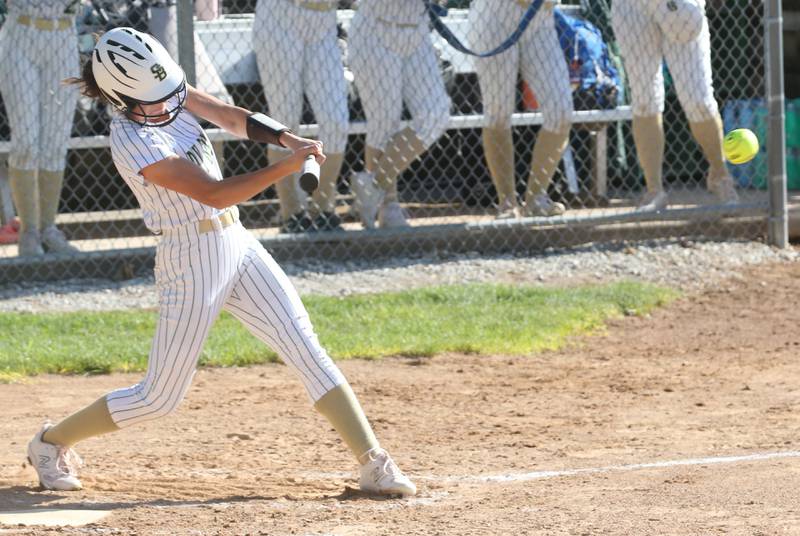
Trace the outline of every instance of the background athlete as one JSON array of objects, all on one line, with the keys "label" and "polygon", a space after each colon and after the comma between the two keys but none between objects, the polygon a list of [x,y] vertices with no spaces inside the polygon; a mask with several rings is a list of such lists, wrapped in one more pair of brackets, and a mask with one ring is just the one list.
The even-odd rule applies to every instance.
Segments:
[{"label": "background athlete", "polygon": [[633,135],[640,164],[646,180],[647,192],[639,204],[639,210],[650,211],[664,209],[669,199],[663,189],[662,176],[664,149],[663,115],[665,94],[662,64],[666,61],[693,135],[701,147],[709,165],[707,187],[721,203],[736,203],[739,199],[725,164],[722,148],[722,124],[713,90],[710,53],[710,38],[704,0],[614,0],[612,7],[612,24],[620,47],[630,87],[633,116]]},{"label": "background athlete", "polygon": [[[320,344],[302,302],[284,273],[258,241],[238,223],[237,205],[299,169],[308,154],[324,160],[321,143],[297,137],[274,120],[222,102],[185,84],[184,73],[155,38],[128,28],[117,28],[102,35],[79,81],[86,96],[104,99],[121,111],[112,121],[110,138],[114,164],[139,201],[147,227],[162,235],[157,247],[155,273],[159,297],[159,317],[145,376],[138,384],[112,392],[53,426],[47,422],[29,443],[28,455],[46,489],[70,490],[81,489],[73,445],[84,439],[165,416],[174,411],[186,394],[208,331],[223,308],[236,317],[257,337],[271,347],[302,381],[315,408],[329,420],[361,464],[360,488],[372,492],[411,495],[417,490],[380,446],[348,382]],[[288,156],[264,169],[223,179],[212,148],[195,115],[217,125],[237,136],[280,144],[291,152]]]},{"label": "background athlete", "polygon": [[[258,0],[255,11],[252,43],[262,84],[266,95],[271,116],[294,129],[298,128],[301,120],[304,92],[307,97],[320,128],[318,139],[324,142],[327,149],[327,159],[320,172],[319,186],[313,194],[313,204],[309,208],[306,196],[299,188],[296,180],[279,182],[275,187],[279,197],[283,232],[297,233],[312,229],[326,231],[341,230],[340,220],[335,214],[336,184],[343,160],[349,125],[349,114],[343,64],[337,38],[336,0]],[[275,161],[286,155],[282,147],[269,147],[268,152],[269,162]]]},{"label": "background athlete", "polygon": [[62,187],[69,139],[78,95],[75,88],[61,84],[62,79],[78,75],[79,65],[78,44],[73,15],[79,0],[9,0],[8,17],[0,32],[0,85],[11,130],[11,147],[9,155],[9,180],[16,209],[21,223],[18,248],[19,256],[41,255],[45,252],[69,253],[78,251],[55,225]]},{"label": "background athlete", "polygon": [[[350,26],[349,35],[348,58],[367,120],[365,171],[354,175],[351,186],[356,196],[356,207],[366,228],[374,228],[376,219],[382,228],[408,226],[398,198],[397,178],[441,136],[449,120],[450,103],[431,41],[425,7],[422,1],[396,0],[362,0]],[[412,126],[399,129],[404,101],[411,115]]]},{"label": "background athlete", "polygon": [[[511,218],[519,216],[556,216],[566,211],[564,205],[551,200],[547,193],[547,189],[568,141],[571,124],[572,100],[568,69],[556,32],[553,13],[554,1],[546,0],[517,43],[506,51],[493,57],[474,59],[480,85],[486,126],[483,129],[483,144],[488,167],[498,193],[498,218]],[[543,124],[539,130],[532,155],[531,166],[524,203],[521,208],[517,198],[515,182],[514,148],[510,120],[515,108],[517,80],[519,72],[535,93],[543,116]],[[473,0],[469,12],[469,42],[473,50],[482,51],[493,49],[515,31],[531,0]]]}]

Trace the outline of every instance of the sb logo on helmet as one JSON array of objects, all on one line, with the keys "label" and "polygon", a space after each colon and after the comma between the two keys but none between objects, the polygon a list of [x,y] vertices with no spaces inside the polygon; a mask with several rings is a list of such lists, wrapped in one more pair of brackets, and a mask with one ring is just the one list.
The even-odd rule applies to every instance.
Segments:
[{"label": "sb logo on helmet", "polygon": [[678,6],[675,0],[669,0],[666,5],[668,10],[673,12],[677,11],[678,7]]},{"label": "sb logo on helmet", "polygon": [[159,64],[157,63],[152,65],[150,69],[154,76],[157,80],[162,81],[166,78],[167,75],[165,69]]}]

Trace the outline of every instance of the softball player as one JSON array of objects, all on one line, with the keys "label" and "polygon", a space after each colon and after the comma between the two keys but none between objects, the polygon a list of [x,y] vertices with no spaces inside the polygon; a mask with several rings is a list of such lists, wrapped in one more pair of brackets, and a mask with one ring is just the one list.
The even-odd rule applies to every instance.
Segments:
[{"label": "softball player", "polygon": [[[351,185],[356,196],[356,207],[366,228],[374,228],[376,217],[381,228],[402,227],[409,225],[398,201],[397,178],[442,135],[449,120],[450,100],[446,92],[432,43],[424,3],[405,0],[362,0],[349,30],[349,63],[367,119],[365,162],[366,171],[355,174]],[[404,100],[412,117],[412,126],[399,129]]]},{"label": "softball player", "polygon": [[[361,463],[361,488],[371,492],[413,495],[417,489],[379,445],[347,381],[319,343],[304,306],[288,278],[258,241],[239,224],[236,205],[298,170],[307,155],[313,154],[323,162],[322,144],[294,136],[285,126],[267,117],[225,103],[186,85],[184,73],[155,38],[128,28],[117,28],[102,35],[79,81],[86,95],[107,100],[122,112],[111,123],[111,149],[115,165],[140,202],[146,225],[162,237],[157,247],[155,273],[161,308],[145,377],[135,385],[112,392],[54,426],[46,423],[29,443],[28,455],[46,489],[73,490],[81,488],[73,445],[83,439],[166,416],[175,410],[186,394],[208,331],[223,308],[235,316],[257,337],[274,349],[300,379],[316,409],[328,418]],[[289,156],[259,171],[223,179],[211,146],[195,115],[218,125],[237,136],[279,144],[291,151]]]},{"label": "softball player", "polygon": [[[316,214],[313,220],[309,217],[307,200],[295,181],[283,181],[275,186],[279,197],[284,232],[302,232],[310,229],[323,230],[341,230],[340,219],[334,214],[336,185],[343,159],[349,125],[349,114],[343,64],[337,38],[336,0],[257,0],[253,30],[253,47],[271,116],[295,129],[300,125],[304,91],[320,126],[319,140],[323,141],[328,151],[328,158],[320,173],[320,184],[313,196],[313,210]],[[270,162],[278,160],[285,154],[280,147],[269,147],[268,154]]]},{"label": "softball player", "polygon": [[664,152],[663,115],[665,93],[661,62],[666,60],[673,78],[679,99],[689,122],[692,134],[700,145],[709,164],[707,186],[721,203],[736,203],[739,199],[725,165],[722,148],[722,123],[713,93],[710,54],[710,39],[708,25],[705,15],[705,0],[614,0],[612,7],[612,23],[624,62],[629,82],[633,112],[633,135],[640,163],[645,176],[647,192],[638,205],[641,211],[662,210],[669,201],[662,184],[662,172]]},{"label": "softball player", "polygon": [[[498,218],[513,218],[519,216],[553,216],[562,214],[565,210],[564,205],[552,201],[547,193],[548,186],[568,141],[571,122],[572,102],[568,70],[555,28],[553,10],[555,1],[548,0],[543,5],[517,43],[505,52],[489,58],[476,58],[475,63],[482,95],[485,124],[483,138],[485,155],[499,198]],[[533,153],[524,206],[520,209],[516,194],[514,152],[510,121],[515,105],[517,76],[520,71],[524,79],[534,91],[545,121],[539,131]],[[515,31],[520,20],[530,4],[530,0],[474,0],[469,13],[469,41],[473,49],[482,51],[494,48]]]},{"label": "softball player", "polygon": [[19,256],[41,255],[45,252],[69,253],[79,251],[69,244],[55,224],[63,181],[67,150],[77,98],[75,88],[62,85],[61,80],[79,73],[78,44],[74,21],[74,12],[79,0],[11,0],[8,4],[8,18],[0,32],[0,88],[3,96],[11,130],[11,148],[9,156],[9,180],[14,201],[21,223],[18,251]]}]

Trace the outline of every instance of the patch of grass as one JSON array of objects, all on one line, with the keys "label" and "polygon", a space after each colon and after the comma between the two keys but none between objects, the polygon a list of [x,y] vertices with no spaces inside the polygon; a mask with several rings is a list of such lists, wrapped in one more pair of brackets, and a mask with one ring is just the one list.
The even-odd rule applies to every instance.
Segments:
[{"label": "patch of grass", "polygon": [[[334,358],[377,358],[388,355],[429,356],[444,352],[526,355],[563,346],[569,337],[592,332],[602,327],[607,319],[628,314],[642,314],[675,298],[677,293],[669,289],[641,283],[626,282],[599,286],[556,288],[492,285],[464,285],[427,288],[401,292],[335,297],[308,296],[304,300],[321,341]],[[0,313],[0,382],[42,373],[73,374],[97,374],[144,370],[157,317],[154,311],[118,311],[41,314]],[[277,355],[251,336],[231,315],[223,314],[212,330],[199,362],[204,366],[238,366],[275,361]]]}]

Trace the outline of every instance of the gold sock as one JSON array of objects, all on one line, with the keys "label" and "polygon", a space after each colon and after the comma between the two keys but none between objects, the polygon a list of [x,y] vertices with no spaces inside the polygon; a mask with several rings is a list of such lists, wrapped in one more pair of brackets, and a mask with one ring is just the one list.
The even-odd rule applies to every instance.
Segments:
[{"label": "gold sock", "polygon": [[[282,220],[285,221],[293,215],[304,210],[305,208],[297,182],[296,174],[292,174],[274,184],[278,195]],[[267,150],[269,162],[275,162],[287,156],[288,152],[276,150],[271,148]]]},{"label": "gold sock", "polygon": [[327,154],[326,162],[321,166],[319,186],[313,194],[313,200],[317,212],[334,212],[336,201],[336,187],[342,164],[344,157],[344,153]]},{"label": "gold sock", "polygon": [[40,213],[39,188],[35,170],[25,170],[9,167],[9,183],[12,191],[12,195],[17,213],[20,219],[20,231],[24,233],[29,230],[39,230]]},{"label": "gold sock", "polygon": [[363,464],[364,455],[371,450],[380,446],[370,425],[355,395],[349,385],[345,383],[332,389],[316,402],[315,407],[321,414],[325,416],[347,445],[359,462]]},{"label": "gold sock", "polygon": [[390,193],[399,176],[428,149],[412,128],[407,127],[397,133],[390,139],[380,157],[375,168],[376,184],[388,193]]},{"label": "gold sock", "polygon": [[512,132],[510,128],[494,128],[484,127],[482,134],[484,151],[491,177],[497,191],[499,206],[503,207],[518,205],[517,200],[515,184],[514,152]]},{"label": "gold sock", "polygon": [[690,122],[690,127],[693,135],[701,147],[709,165],[709,178],[714,179],[719,179],[728,175],[723,155],[722,143],[723,137],[723,129],[720,116],[717,113],[714,118],[699,122]]},{"label": "gold sock", "polygon": [[560,161],[569,139],[569,128],[562,131],[552,132],[543,128],[539,130],[532,154],[531,161],[531,166],[526,193],[526,204],[541,194],[546,192],[557,166]]},{"label": "gold sock", "polygon": [[54,225],[58,209],[63,183],[64,171],[52,171],[40,169],[38,173],[38,180],[40,207],[40,229],[43,230],[50,226]]},{"label": "gold sock", "polygon": [[114,422],[108,409],[106,397],[104,396],[85,408],[69,416],[47,431],[42,438],[45,442],[65,447],[70,447],[85,439],[115,431],[120,429]]},{"label": "gold sock", "polygon": [[632,121],[634,141],[640,165],[643,171],[648,191],[653,192],[661,191],[663,187],[662,182],[662,173],[664,150],[663,114],[640,117],[634,116]]}]

